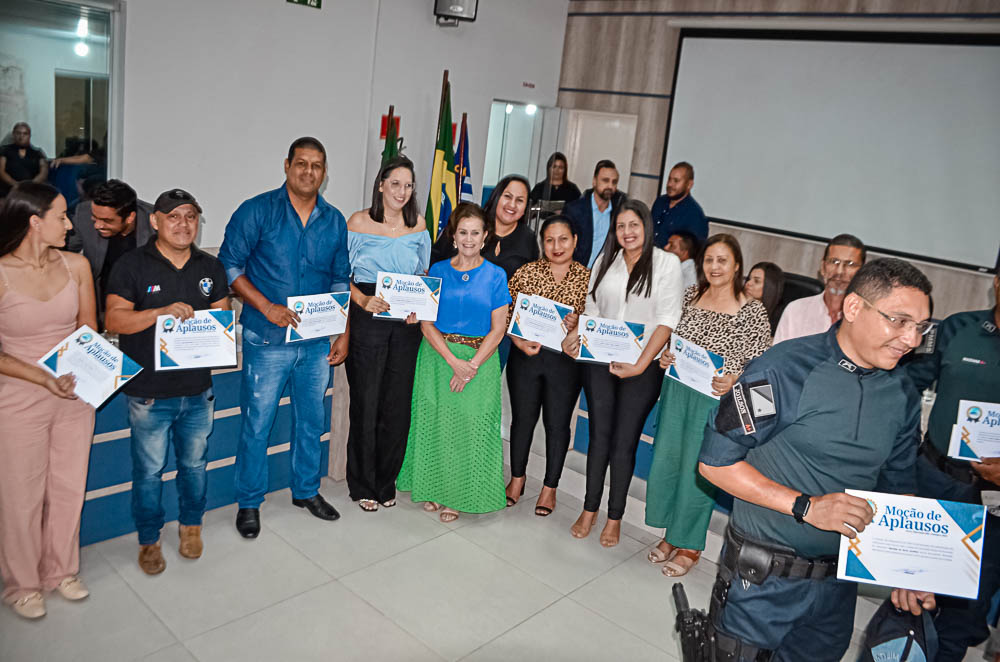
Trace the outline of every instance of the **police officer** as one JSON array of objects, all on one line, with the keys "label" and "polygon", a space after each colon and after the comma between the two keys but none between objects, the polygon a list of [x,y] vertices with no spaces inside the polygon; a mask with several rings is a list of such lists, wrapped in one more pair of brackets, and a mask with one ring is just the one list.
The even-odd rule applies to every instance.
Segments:
[{"label": "police officer", "polygon": [[[918,496],[980,504],[982,491],[1000,491],[1000,458],[992,458],[976,463],[951,459],[947,455],[952,426],[963,412],[959,412],[959,402],[966,399],[1000,404],[1000,268],[1000,262],[993,284],[996,305],[991,309],[959,313],[948,317],[939,327],[933,351],[908,365],[907,371],[917,389],[923,391],[937,379],[937,395],[916,466]],[[993,596],[1000,586],[1000,519],[989,514],[986,524],[978,600],[944,598],[939,601],[941,612],[935,619],[939,640],[938,662],[962,661],[968,647],[977,645],[989,636],[987,617]]]},{"label": "police officer", "polygon": [[[839,661],[850,645],[856,600],[856,584],[836,580],[836,562],[840,535],[853,536],[871,522],[874,514],[865,500],[844,493],[845,488],[900,493],[915,492],[914,466],[919,434],[919,398],[906,376],[892,370],[902,356],[918,345],[928,326],[930,282],[918,269],[900,260],[884,257],[860,268],[846,291],[842,321],[823,334],[802,337],[777,345],[749,364],[738,382],[709,418],[699,464],[702,475],[735,498],[710,610],[714,625],[718,660],[786,660]],[[892,602],[914,613],[935,606],[933,594],[895,589]]]}]

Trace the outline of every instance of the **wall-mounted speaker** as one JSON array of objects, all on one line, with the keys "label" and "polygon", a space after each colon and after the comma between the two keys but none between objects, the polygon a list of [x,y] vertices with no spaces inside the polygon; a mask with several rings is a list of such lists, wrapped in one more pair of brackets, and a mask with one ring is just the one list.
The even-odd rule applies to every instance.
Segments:
[{"label": "wall-mounted speaker", "polygon": [[438,18],[438,22],[476,21],[478,4],[478,0],[434,0],[434,15]]}]

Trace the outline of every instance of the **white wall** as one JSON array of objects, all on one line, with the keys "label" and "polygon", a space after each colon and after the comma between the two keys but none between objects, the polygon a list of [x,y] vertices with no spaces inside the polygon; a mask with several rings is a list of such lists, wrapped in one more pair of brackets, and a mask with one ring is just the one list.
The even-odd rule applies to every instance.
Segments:
[{"label": "white wall", "polygon": [[[242,200],[282,184],[282,164],[289,142],[301,135],[314,135],[324,143],[330,156],[330,178],[323,195],[346,215],[367,205],[383,142],[378,139],[381,115],[394,103],[409,156],[417,165],[417,192],[421,209],[425,206],[443,68],[451,70],[453,119],[459,123],[462,111],[468,111],[473,182],[478,199],[491,101],[496,96],[553,106],[556,97],[568,0],[512,0],[481,2],[477,22],[450,29],[436,27],[429,0],[341,0],[325,3],[321,10],[270,0],[126,0],[124,177],[146,200],[175,185],[190,190],[202,204],[206,221],[200,242],[204,247],[218,246],[231,213]],[[161,92],[164,82],[185,81],[169,93]],[[534,82],[535,89],[522,88],[522,81]]]},{"label": "white wall", "polygon": [[23,90],[5,89],[0,104],[0,137],[8,135],[16,121],[27,121],[32,129],[32,144],[43,149],[48,157],[56,157],[63,146],[55,146],[55,71],[67,72],[108,74],[107,48],[105,44],[89,40],[90,51],[86,57],[77,56],[73,49],[78,40],[51,36],[52,30],[27,29],[22,25],[0,24],[0,67],[19,67],[23,73]]}]

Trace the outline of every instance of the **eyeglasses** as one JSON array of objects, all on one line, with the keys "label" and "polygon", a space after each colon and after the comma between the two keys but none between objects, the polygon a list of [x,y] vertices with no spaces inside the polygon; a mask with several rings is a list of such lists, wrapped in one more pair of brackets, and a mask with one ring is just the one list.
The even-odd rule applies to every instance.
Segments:
[{"label": "eyeglasses", "polygon": [[842,267],[846,270],[860,268],[863,264],[850,260],[842,260],[838,258],[826,258],[822,261],[835,269]]},{"label": "eyeglasses", "polygon": [[926,334],[934,324],[929,320],[918,322],[907,316],[896,316],[890,315],[882,311],[870,301],[859,295],[857,296],[887,321],[892,328],[906,332],[910,332],[916,330],[918,334],[922,336]]},{"label": "eyeglasses", "polygon": [[397,180],[389,180],[389,186],[390,190],[395,191],[401,190],[408,191],[412,191],[414,187],[413,182],[408,182],[404,183]]}]

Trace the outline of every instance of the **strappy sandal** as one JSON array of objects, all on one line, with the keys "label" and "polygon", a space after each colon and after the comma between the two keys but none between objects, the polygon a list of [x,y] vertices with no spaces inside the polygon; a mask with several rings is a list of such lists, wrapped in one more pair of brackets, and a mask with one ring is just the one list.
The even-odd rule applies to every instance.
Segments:
[{"label": "strappy sandal", "polygon": [[670,551],[664,552],[658,545],[650,550],[647,556],[647,559],[650,563],[655,565],[669,561],[673,559],[677,552],[677,548],[668,543],[664,543],[670,547]]},{"label": "strappy sandal", "polygon": [[525,489],[523,485],[517,500],[512,497],[508,496],[506,498],[506,507],[511,507],[515,505],[518,501],[520,497],[524,495]]},{"label": "strappy sandal", "polygon": [[450,509],[445,509],[440,513],[439,518],[441,522],[445,523],[449,523],[454,521],[459,518],[459,513]]},{"label": "strappy sandal", "polygon": [[441,509],[442,505],[435,502],[429,502],[424,502],[422,507],[424,511],[429,512],[436,512]]},{"label": "strappy sandal", "polygon": [[536,506],[534,512],[535,516],[545,517],[549,516],[555,509],[544,506]]},{"label": "strappy sandal", "polygon": [[[672,578],[680,577],[686,575],[690,570],[696,566],[700,559],[701,554],[701,550],[677,549],[673,559],[667,561],[662,571],[664,576]],[[676,559],[685,558],[692,561],[691,565],[686,567],[680,564],[676,563]]]},{"label": "strappy sandal", "polygon": [[360,499],[358,502],[359,506],[363,511],[368,512],[376,512],[378,509],[378,502],[373,499]]},{"label": "strappy sandal", "polygon": [[381,506],[385,508],[390,508],[396,505],[396,498],[392,498],[381,503]]}]

